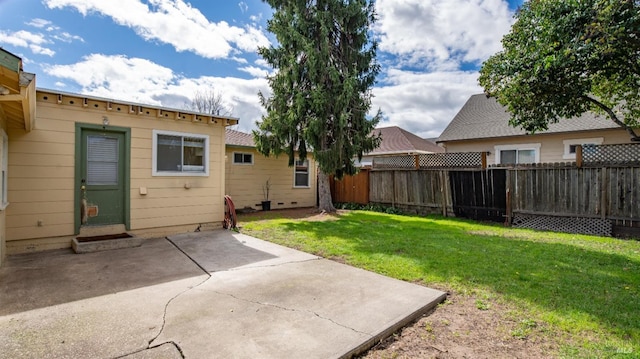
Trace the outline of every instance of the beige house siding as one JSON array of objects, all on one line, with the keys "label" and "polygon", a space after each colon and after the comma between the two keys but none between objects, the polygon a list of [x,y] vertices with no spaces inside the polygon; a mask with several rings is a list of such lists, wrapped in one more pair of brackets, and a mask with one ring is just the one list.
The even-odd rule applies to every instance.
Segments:
[{"label": "beige house siding", "polygon": [[[157,109],[115,104],[108,110],[106,101],[92,100],[85,101],[82,97],[64,96],[60,105],[56,94],[38,91],[37,98],[37,115],[35,128],[30,132],[18,129],[9,129],[9,206],[6,212],[6,224],[7,248],[10,253],[53,248],[69,247],[71,238],[75,235],[74,212],[78,203],[74,203],[75,179],[75,140],[76,122],[87,124],[102,125],[104,117],[108,118],[110,126],[131,128],[130,159],[130,229],[134,234],[145,237],[187,230],[195,230],[199,224],[208,223],[219,225],[223,217],[224,173],[224,126],[220,124],[193,122],[193,114],[177,120],[174,112],[167,112]],[[152,176],[152,130],[158,130],[209,135],[209,175],[201,177],[191,176]],[[146,189],[147,194],[143,195],[141,189]]]},{"label": "beige house siding", "polygon": [[[268,179],[271,184],[270,193],[271,209],[293,208],[300,207],[311,207],[316,205],[316,167],[314,161],[309,157],[309,188],[294,187],[294,168],[288,166],[288,156],[272,157],[266,157],[260,154],[253,148],[227,146],[225,163],[226,171],[226,194],[230,195],[237,209],[248,207],[261,210],[261,202],[264,198],[263,193],[263,186]],[[253,164],[233,164],[233,157],[236,152],[253,154]]]},{"label": "beige house siding", "polygon": [[[3,263],[6,256],[6,209],[0,208],[0,266]],[[6,135],[7,131],[6,121],[3,115],[3,111],[0,111],[0,136],[3,131]],[[0,170],[3,164],[2,162],[4,157],[3,148],[1,143],[4,139],[0,138]],[[0,181],[2,180],[0,177]]]},{"label": "beige house siding", "polygon": [[540,151],[540,163],[570,162],[575,160],[569,158],[565,158],[565,140],[592,139],[602,139],[602,144],[611,144],[630,143],[630,138],[627,132],[621,129],[576,132],[555,134],[540,134],[524,136],[519,136],[499,138],[479,139],[459,141],[448,141],[445,146],[446,152],[491,152],[487,157],[487,164],[496,164],[496,146],[505,146],[523,144],[532,144],[539,145]]}]

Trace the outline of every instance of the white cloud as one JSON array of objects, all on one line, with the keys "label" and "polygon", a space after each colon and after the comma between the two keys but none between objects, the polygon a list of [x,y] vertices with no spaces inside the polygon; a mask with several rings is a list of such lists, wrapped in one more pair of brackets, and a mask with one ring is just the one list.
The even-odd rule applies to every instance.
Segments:
[{"label": "white cloud", "polygon": [[84,42],[84,40],[81,36],[75,35],[73,35],[67,32],[61,32],[61,33],[53,35],[52,37],[57,40],[62,42],[71,43],[71,42],[76,41]]},{"label": "white cloud", "polygon": [[481,93],[483,89],[477,84],[478,71],[462,71],[463,68],[474,68],[500,49],[502,36],[509,31],[514,17],[505,0],[377,0],[375,4],[379,19],[374,28],[379,40],[379,58],[384,69],[380,84],[374,88],[373,111],[380,107],[384,113],[385,120],[379,126],[397,125],[422,137],[437,137],[472,94]]},{"label": "white cloud", "polygon": [[45,0],[45,4],[50,8],[72,7],[85,16],[90,13],[96,13],[110,17],[118,24],[132,28],[140,36],[146,40],[155,40],[172,45],[178,52],[189,51],[207,58],[226,58],[235,53],[255,51],[259,46],[267,46],[269,41],[260,29],[248,25],[243,28],[229,25],[225,20],[217,23],[211,22],[197,9],[182,0],[150,0],[148,5],[138,0]]},{"label": "white cloud", "polygon": [[35,18],[25,24],[38,28],[44,28],[48,26],[52,25],[51,21],[39,18]]},{"label": "white cloud", "polygon": [[173,108],[180,108],[199,90],[203,88],[212,89],[221,94],[225,104],[233,109],[232,116],[240,118],[239,131],[250,131],[255,121],[259,120],[263,112],[258,97],[258,90],[268,94],[270,90],[266,80],[262,78],[246,79],[205,76],[194,78],[186,78],[176,74],[170,69],[145,59],[137,58],[129,58],[123,55],[92,54],[84,57],[80,62],[67,65],[56,65],[45,67],[44,71],[51,76],[72,81],[79,85],[83,94]]},{"label": "white cloud", "polygon": [[374,96],[372,106],[372,111],[382,110],[385,120],[381,122],[379,126],[399,126],[421,137],[437,137],[447,125],[471,94],[481,93],[482,90],[477,83],[478,72],[467,72],[461,71],[447,72],[420,73],[393,69],[388,71],[386,84],[373,89]]},{"label": "white cloud", "polygon": [[55,51],[52,50],[48,48],[38,45],[32,44],[28,46],[34,54],[46,55],[47,56],[51,57],[55,55]]},{"label": "white cloud", "polygon": [[380,37],[380,50],[399,56],[403,64],[434,70],[455,69],[463,62],[481,62],[500,49],[500,40],[503,34],[509,31],[513,14],[503,0],[377,0],[375,9],[380,16],[375,28]]},{"label": "white cloud", "polygon": [[243,1],[240,1],[238,5],[243,13],[245,13],[248,9],[249,8],[247,4]]},{"label": "white cloud", "polygon": [[245,66],[247,67],[243,67],[239,68],[239,70],[247,73],[254,77],[259,78],[265,78],[268,74],[269,76],[269,71],[265,70],[265,69],[253,66]]},{"label": "white cloud", "polygon": [[53,56],[56,52],[42,45],[52,43],[45,36],[39,33],[34,33],[23,30],[21,30],[14,32],[7,32],[0,30],[0,42],[18,47],[23,47],[28,48],[35,54],[40,54],[49,56]]}]

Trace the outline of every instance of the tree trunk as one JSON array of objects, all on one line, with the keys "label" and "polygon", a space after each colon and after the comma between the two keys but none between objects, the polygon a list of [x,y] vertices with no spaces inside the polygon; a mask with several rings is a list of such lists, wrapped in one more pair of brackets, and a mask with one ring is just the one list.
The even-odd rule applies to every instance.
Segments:
[{"label": "tree trunk", "polygon": [[318,174],[318,181],[319,203],[319,210],[331,213],[337,211],[333,204],[331,195],[330,186],[329,176],[319,169]]}]

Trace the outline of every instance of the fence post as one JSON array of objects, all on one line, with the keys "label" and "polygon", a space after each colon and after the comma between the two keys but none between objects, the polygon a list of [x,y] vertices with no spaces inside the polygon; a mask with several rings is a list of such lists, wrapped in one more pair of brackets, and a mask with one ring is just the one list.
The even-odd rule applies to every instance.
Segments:
[{"label": "fence post", "polygon": [[581,168],[583,163],[582,152],[582,145],[577,145],[576,148],[576,166],[577,168]]},{"label": "fence post", "polygon": [[507,168],[506,173],[506,179],[505,183],[506,191],[506,218],[505,225],[509,227],[511,227],[512,223],[512,217],[511,192],[511,170]]},{"label": "fence post", "polygon": [[487,152],[483,152],[482,151],[481,156],[482,169],[486,169],[487,167]]},{"label": "fence post", "polygon": [[449,181],[447,181],[446,170],[440,170],[440,179],[442,203],[442,213],[445,218],[447,215],[447,186],[449,185]]},{"label": "fence post", "polygon": [[415,169],[420,169],[420,157],[419,155],[415,155],[414,157],[415,161]]}]

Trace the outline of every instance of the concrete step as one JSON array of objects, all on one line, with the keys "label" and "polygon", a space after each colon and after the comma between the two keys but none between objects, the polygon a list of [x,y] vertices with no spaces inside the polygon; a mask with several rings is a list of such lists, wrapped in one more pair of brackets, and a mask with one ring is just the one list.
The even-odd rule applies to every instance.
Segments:
[{"label": "concrete step", "polygon": [[142,239],[126,232],[124,225],[112,225],[108,226],[101,226],[81,227],[80,234],[72,240],[72,248],[77,253],[88,253],[109,250],[137,247],[142,245]]}]

